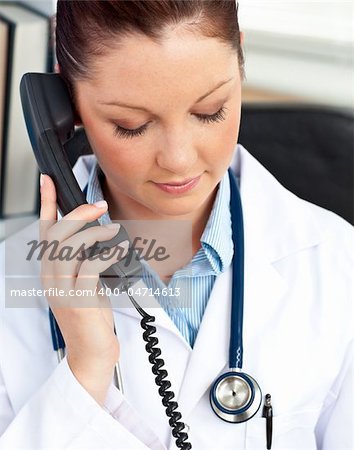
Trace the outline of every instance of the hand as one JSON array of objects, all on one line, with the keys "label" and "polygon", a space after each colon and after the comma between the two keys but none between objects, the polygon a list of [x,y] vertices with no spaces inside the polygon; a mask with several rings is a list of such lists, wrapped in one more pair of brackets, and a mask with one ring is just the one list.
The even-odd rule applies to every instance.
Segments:
[{"label": "hand", "polygon": [[[99,259],[81,261],[76,257],[69,260],[49,258],[51,246],[43,255],[41,267],[41,280],[45,289],[53,288],[62,289],[67,295],[70,291],[74,296],[58,297],[48,297],[48,301],[65,340],[68,363],[74,375],[83,386],[95,399],[100,405],[104,404],[107,391],[112,379],[115,364],[118,360],[120,352],[118,340],[114,332],[114,326],[113,315],[109,300],[105,295],[94,294],[99,281],[99,274],[112,265],[117,260],[109,259],[106,253],[103,261]],[[85,204],[78,207],[64,217],[58,223],[55,185],[49,175],[42,175],[40,222],[40,239],[42,243],[45,239],[49,244],[54,241],[58,241],[57,255],[64,246],[71,249],[73,254],[83,249],[83,243],[85,249],[91,246],[97,241],[111,240],[117,233],[119,229],[119,223],[109,227],[97,226],[88,228],[83,231],[79,231],[87,222],[92,222],[101,216],[107,209],[107,204],[98,206]],[[91,295],[82,296],[83,291]],[[111,253],[117,248],[113,247]]]}]

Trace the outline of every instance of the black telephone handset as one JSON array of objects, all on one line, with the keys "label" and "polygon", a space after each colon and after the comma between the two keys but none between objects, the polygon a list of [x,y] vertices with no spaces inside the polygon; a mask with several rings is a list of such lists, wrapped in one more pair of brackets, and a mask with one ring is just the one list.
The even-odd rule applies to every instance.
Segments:
[{"label": "black telephone handset", "polygon": [[[74,135],[74,114],[69,92],[62,78],[57,74],[28,73],[23,76],[20,85],[20,93],[25,120],[32,147],[41,173],[49,175],[53,180],[56,187],[58,208],[63,217],[79,206],[87,203],[85,196],[81,190],[74,175],[67,155],[64,146]],[[138,280],[141,273],[141,264],[138,260],[130,255],[113,265],[100,275],[101,280],[112,289],[117,288],[121,290],[127,289]],[[87,256],[93,256],[128,239],[127,231],[121,226],[119,231],[115,237],[109,241],[101,242],[96,242],[91,251],[86,252]],[[84,226],[84,228],[100,225],[97,220]]]},{"label": "black telephone handset", "polygon": [[[59,74],[26,73],[22,78],[20,85],[21,101],[28,133],[34,153],[40,172],[49,175],[52,179],[56,188],[58,208],[63,217],[77,207],[87,202],[84,194],[81,190],[74,175],[67,155],[64,146],[74,135],[74,114],[69,92],[65,83]],[[159,387],[159,392],[178,448],[188,450],[193,448],[188,441],[188,435],[184,432],[185,424],[181,421],[182,415],[177,411],[178,405],[174,400],[175,394],[170,390],[171,384],[167,379],[167,371],[163,369],[164,361],[160,358],[161,350],[157,347],[158,339],[152,335],[156,332],[156,328],[150,324],[156,319],[147,313],[143,309],[129,293],[129,287],[141,278],[142,268],[139,258],[131,255],[131,248],[127,256],[110,267],[100,274],[100,280],[113,291],[118,288],[122,291],[126,290],[133,305],[142,317],[140,326],[144,329],[143,338],[146,343],[145,347],[149,355],[149,360],[152,365],[152,371],[155,376],[155,382]],[[109,241],[98,242],[84,253],[89,257],[98,254],[108,247],[110,248],[129,239],[125,229],[121,226],[116,236]],[[86,225],[82,229],[100,224],[97,220]]]},{"label": "black telephone handset", "polygon": [[80,205],[87,203],[85,198],[74,176],[67,156],[64,149],[64,144],[74,136],[74,114],[69,93],[62,79],[56,74],[46,74],[28,73],[23,76],[20,86],[21,101],[28,132],[40,172],[50,175],[57,188],[57,202],[61,214],[65,215]]}]

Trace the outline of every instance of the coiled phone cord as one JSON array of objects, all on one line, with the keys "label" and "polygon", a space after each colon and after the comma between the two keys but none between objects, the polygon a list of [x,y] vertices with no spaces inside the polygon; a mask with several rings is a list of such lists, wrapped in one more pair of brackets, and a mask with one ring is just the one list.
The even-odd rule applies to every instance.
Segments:
[{"label": "coiled phone cord", "polygon": [[[135,308],[142,317],[140,324],[145,331],[143,333],[143,339],[146,343],[145,347],[149,355],[148,359],[152,366],[152,371],[155,376],[155,382],[159,387],[158,393],[162,398],[162,403],[166,410],[166,414],[169,418],[169,424],[172,429],[172,434],[176,441],[177,447],[183,450],[188,450],[192,449],[192,445],[188,441],[188,434],[182,431],[186,425],[180,420],[182,417],[181,413],[177,411],[178,403],[172,400],[176,395],[170,390],[171,384],[166,378],[168,374],[166,370],[161,368],[165,365],[163,358],[158,358],[161,354],[161,349],[155,346],[158,344],[158,338],[152,335],[156,332],[156,328],[148,323],[154,322],[155,318],[144,311],[131,295],[127,294]],[[59,362],[65,357],[65,343],[58,325],[50,308],[49,310],[49,316],[54,349],[57,351]],[[119,366],[115,372],[116,382],[119,389],[123,392]]]},{"label": "coiled phone cord", "polygon": [[169,423],[172,428],[172,434],[176,441],[176,446],[183,450],[188,450],[192,449],[191,443],[187,442],[188,438],[188,433],[181,431],[185,429],[185,424],[180,420],[182,417],[181,413],[177,411],[178,403],[172,400],[176,395],[170,390],[171,382],[165,378],[169,375],[166,370],[161,368],[166,364],[163,359],[158,357],[161,355],[161,349],[157,347],[158,339],[156,336],[151,336],[156,332],[156,328],[148,322],[155,322],[155,317],[150,315],[144,311],[131,295],[128,295],[131,301],[137,311],[142,317],[140,324],[145,331],[143,333],[143,338],[146,343],[145,347],[147,352],[149,353],[149,361],[152,365],[152,371],[155,376],[155,382],[159,387],[158,393],[162,398],[162,403],[166,410],[166,414],[169,418]]}]

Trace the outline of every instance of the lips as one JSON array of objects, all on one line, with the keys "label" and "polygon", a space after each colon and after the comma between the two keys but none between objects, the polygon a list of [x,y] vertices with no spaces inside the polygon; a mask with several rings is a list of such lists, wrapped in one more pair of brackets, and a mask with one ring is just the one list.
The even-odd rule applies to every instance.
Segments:
[{"label": "lips", "polygon": [[156,183],[158,184],[172,186],[182,186],[187,184],[199,177],[193,177],[195,178],[190,178],[180,182],[176,182],[160,183]]},{"label": "lips", "polygon": [[198,184],[201,177],[202,176],[196,176],[198,177],[191,178],[181,181],[173,181],[166,183],[154,183],[157,187],[165,192],[173,194],[183,193],[188,191],[192,189]]}]

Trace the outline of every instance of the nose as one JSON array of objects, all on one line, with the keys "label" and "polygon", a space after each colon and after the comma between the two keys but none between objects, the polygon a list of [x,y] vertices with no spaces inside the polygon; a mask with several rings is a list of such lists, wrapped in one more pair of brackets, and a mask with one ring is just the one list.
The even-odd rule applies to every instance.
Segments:
[{"label": "nose", "polygon": [[156,161],[159,167],[177,175],[190,175],[191,170],[197,161],[198,157],[198,152],[192,138],[185,133],[178,131],[166,133],[165,137],[160,144],[161,146],[158,151],[156,157]]}]

